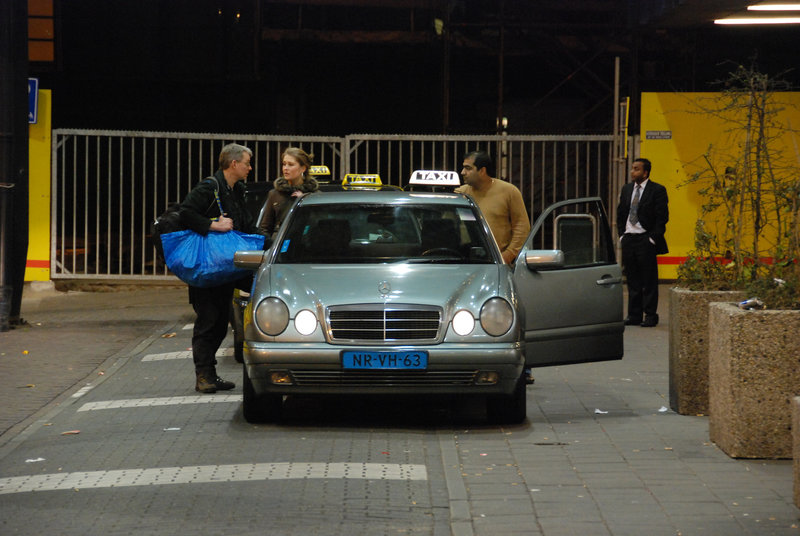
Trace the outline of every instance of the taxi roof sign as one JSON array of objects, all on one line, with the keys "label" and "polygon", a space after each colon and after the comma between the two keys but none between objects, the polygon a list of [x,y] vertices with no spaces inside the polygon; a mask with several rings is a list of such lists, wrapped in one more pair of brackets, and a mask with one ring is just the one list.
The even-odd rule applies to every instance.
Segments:
[{"label": "taxi roof sign", "polygon": [[377,174],[346,174],[342,181],[342,185],[348,185],[353,186],[357,185],[362,186],[381,186],[382,182],[380,176]]},{"label": "taxi roof sign", "polygon": [[415,185],[446,186],[460,186],[461,184],[459,174],[453,171],[421,170],[417,170],[412,173],[408,184]]},{"label": "taxi roof sign", "polygon": [[318,175],[331,175],[329,168],[325,165],[314,165],[309,168],[309,174],[317,176]]}]

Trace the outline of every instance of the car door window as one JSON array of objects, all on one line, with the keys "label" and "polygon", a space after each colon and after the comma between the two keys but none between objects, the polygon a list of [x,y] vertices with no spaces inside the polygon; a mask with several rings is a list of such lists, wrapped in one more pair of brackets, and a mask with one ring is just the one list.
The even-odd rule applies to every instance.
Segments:
[{"label": "car door window", "polygon": [[548,208],[536,221],[522,251],[515,264],[513,275],[516,290],[525,309],[525,323],[526,363],[530,367],[618,359],[623,355],[622,288],[621,268],[617,263],[609,226],[601,201],[598,197],[560,202]]},{"label": "car door window", "polygon": [[601,204],[590,202],[563,205],[543,214],[536,223],[530,243],[529,249],[546,250],[559,250],[563,252],[564,260],[563,268],[572,268],[596,265],[602,265],[616,262],[614,249],[607,220]]}]

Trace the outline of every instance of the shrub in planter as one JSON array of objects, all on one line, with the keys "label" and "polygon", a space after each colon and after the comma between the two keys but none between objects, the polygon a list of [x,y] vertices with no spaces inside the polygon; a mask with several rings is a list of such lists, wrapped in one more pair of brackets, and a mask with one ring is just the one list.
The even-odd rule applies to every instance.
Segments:
[{"label": "shrub in planter", "polygon": [[697,169],[685,185],[696,187],[702,201],[695,231],[695,249],[678,271],[679,285],[696,290],[743,290],[751,296],[759,296],[768,308],[800,308],[800,162],[794,146],[794,133],[783,120],[781,113],[786,107],[780,100],[780,90],[788,88],[787,84],[757,71],[755,67],[738,66],[726,81],[722,96],[698,105],[703,113],[722,121],[727,128],[727,144],[710,148],[696,161],[687,165]]},{"label": "shrub in planter", "polygon": [[797,331],[787,332],[781,324],[800,315],[800,296],[800,160],[789,140],[794,134],[783,120],[779,90],[786,89],[785,84],[751,68],[739,66],[726,81],[722,96],[701,107],[704,113],[723,121],[727,128],[728,141],[724,146],[711,147],[699,160],[689,164],[698,169],[685,185],[696,187],[702,203],[695,231],[695,249],[678,271],[679,286],[696,291],[723,290],[739,291],[746,297],[758,298],[759,304],[774,311],[744,311],[730,304],[711,304],[708,332],[708,407],[710,415],[710,436],[730,455],[736,457],[783,457],[790,425],[790,405],[786,394],[800,384],[797,367]]}]

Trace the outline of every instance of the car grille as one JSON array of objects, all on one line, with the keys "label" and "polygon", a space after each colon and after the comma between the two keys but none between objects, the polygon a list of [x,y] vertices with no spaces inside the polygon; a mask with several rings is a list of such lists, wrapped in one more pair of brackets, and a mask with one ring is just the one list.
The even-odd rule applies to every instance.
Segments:
[{"label": "car grille", "polygon": [[332,340],[342,342],[435,342],[438,336],[442,313],[440,307],[432,307],[395,305],[389,306],[359,305],[355,306],[332,307],[328,309],[328,320]]},{"label": "car grille", "polygon": [[474,370],[464,371],[410,372],[401,372],[325,371],[291,370],[290,372],[297,386],[332,386],[336,385],[377,387],[384,386],[437,386],[472,385],[476,374]]}]

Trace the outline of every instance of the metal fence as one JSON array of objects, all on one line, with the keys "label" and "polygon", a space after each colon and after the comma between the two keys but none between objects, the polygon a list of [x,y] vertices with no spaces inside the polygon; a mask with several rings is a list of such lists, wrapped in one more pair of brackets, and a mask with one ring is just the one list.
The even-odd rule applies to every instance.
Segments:
[{"label": "metal fence", "polygon": [[273,181],[280,173],[280,156],[286,147],[296,145],[315,155],[314,163],[327,165],[335,179],[347,173],[378,173],[384,183],[405,187],[414,169],[460,170],[463,157],[469,150],[486,149],[497,164],[496,176],[514,183],[523,193],[532,222],[551,202],[575,197],[600,196],[610,208],[616,202],[618,161],[613,136],[446,136],[354,135],[343,137],[318,137],[107,131],[58,129],[53,131],[52,170],[51,278],[80,279],[174,279],[158,260],[150,238],[150,224],[169,204],[181,200],[199,180],[215,173],[220,148],[230,142],[245,144],[253,150],[253,168],[247,181]]}]

